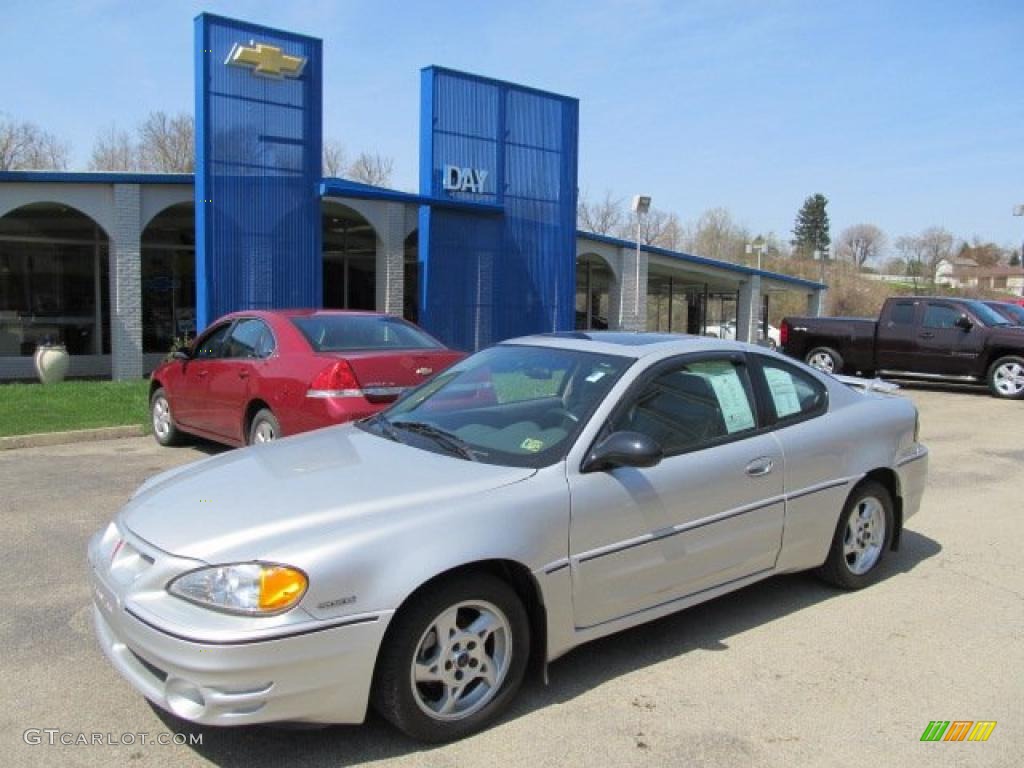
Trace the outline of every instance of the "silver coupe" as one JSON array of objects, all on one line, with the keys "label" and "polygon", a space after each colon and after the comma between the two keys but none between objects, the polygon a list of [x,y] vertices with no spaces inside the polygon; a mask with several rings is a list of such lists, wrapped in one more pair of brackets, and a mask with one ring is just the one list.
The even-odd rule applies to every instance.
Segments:
[{"label": "silver coupe", "polygon": [[430,742],[459,738],[494,720],[513,698],[532,659],[540,667],[584,642],[660,617],[778,574],[811,569],[841,588],[858,589],[877,579],[882,558],[898,547],[902,527],[921,505],[928,464],[913,403],[878,386],[835,378],[763,348],[710,338],[615,332],[577,332],[521,338],[497,345],[459,362],[373,418],[216,456],[156,476],[145,483],[89,547],[96,633],[105,655],[142,695],[181,718],[212,726],[284,721],[362,723],[370,704],[406,734]]}]

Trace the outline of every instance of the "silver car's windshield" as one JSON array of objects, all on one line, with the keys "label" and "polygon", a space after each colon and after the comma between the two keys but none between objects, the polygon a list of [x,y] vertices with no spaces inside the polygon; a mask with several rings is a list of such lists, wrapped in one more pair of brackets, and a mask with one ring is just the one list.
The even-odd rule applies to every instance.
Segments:
[{"label": "silver car's windshield", "polygon": [[471,356],[405,396],[388,410],[359,424],[362,428],[393,440],[471,460],[503,465],[540,467],[562,460],[585,421],[632,362],[632,358],[563,349],[501,344]]}]

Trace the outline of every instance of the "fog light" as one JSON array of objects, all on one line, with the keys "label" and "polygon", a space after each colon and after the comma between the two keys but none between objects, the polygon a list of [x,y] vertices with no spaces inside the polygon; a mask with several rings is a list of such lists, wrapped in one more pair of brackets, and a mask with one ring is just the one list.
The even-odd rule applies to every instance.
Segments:
[{"label": "fog light", "polygon": [[192,720],[200,719],[206,710],[206,700],[198,686],[180,678],[170,678],[165,685],[165,697],[169,708],[177,715],[185,719]]}]

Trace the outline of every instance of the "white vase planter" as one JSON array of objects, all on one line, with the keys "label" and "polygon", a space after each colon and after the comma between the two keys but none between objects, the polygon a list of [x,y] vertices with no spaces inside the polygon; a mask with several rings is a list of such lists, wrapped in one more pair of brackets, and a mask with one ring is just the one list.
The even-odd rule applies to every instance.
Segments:
[{"label": "white vase planter", "polygon": [[35,368],[40,381],[44,384],[56,383],[62,381],[66,376],[70,361],[68,352],[63,344],[46,344],[37,347],[34,357]]}]

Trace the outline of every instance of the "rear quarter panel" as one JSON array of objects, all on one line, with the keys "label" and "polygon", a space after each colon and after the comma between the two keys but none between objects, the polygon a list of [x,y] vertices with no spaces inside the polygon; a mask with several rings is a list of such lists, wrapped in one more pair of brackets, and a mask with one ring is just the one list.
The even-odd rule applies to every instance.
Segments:
[{"label": "rear quarter panel", "polygon": [[917,408],[910,401],[900,396],[864,395],[854,392],[838,382],[830,381],[830,411],[821,417],[776,431],[785,454],[787,495],[785,531],[777,568],[781,572],[802,570],[815,567],[824,562],[842,509],[850,493],[869,471],[883,468],[896,469],[901,460],[915,451],[914,432]]},{"label": "rear quarter panel", "polygon": [[874,350],[877,322],[871,319],[848,318],[788,317],[783,320],[788,323],[791,329],[788,341],[783,351],[787,354],[801,360],[813,349],[819,347],[828,347],[837,351],[843,358],[845,371],[874,370]]}]

